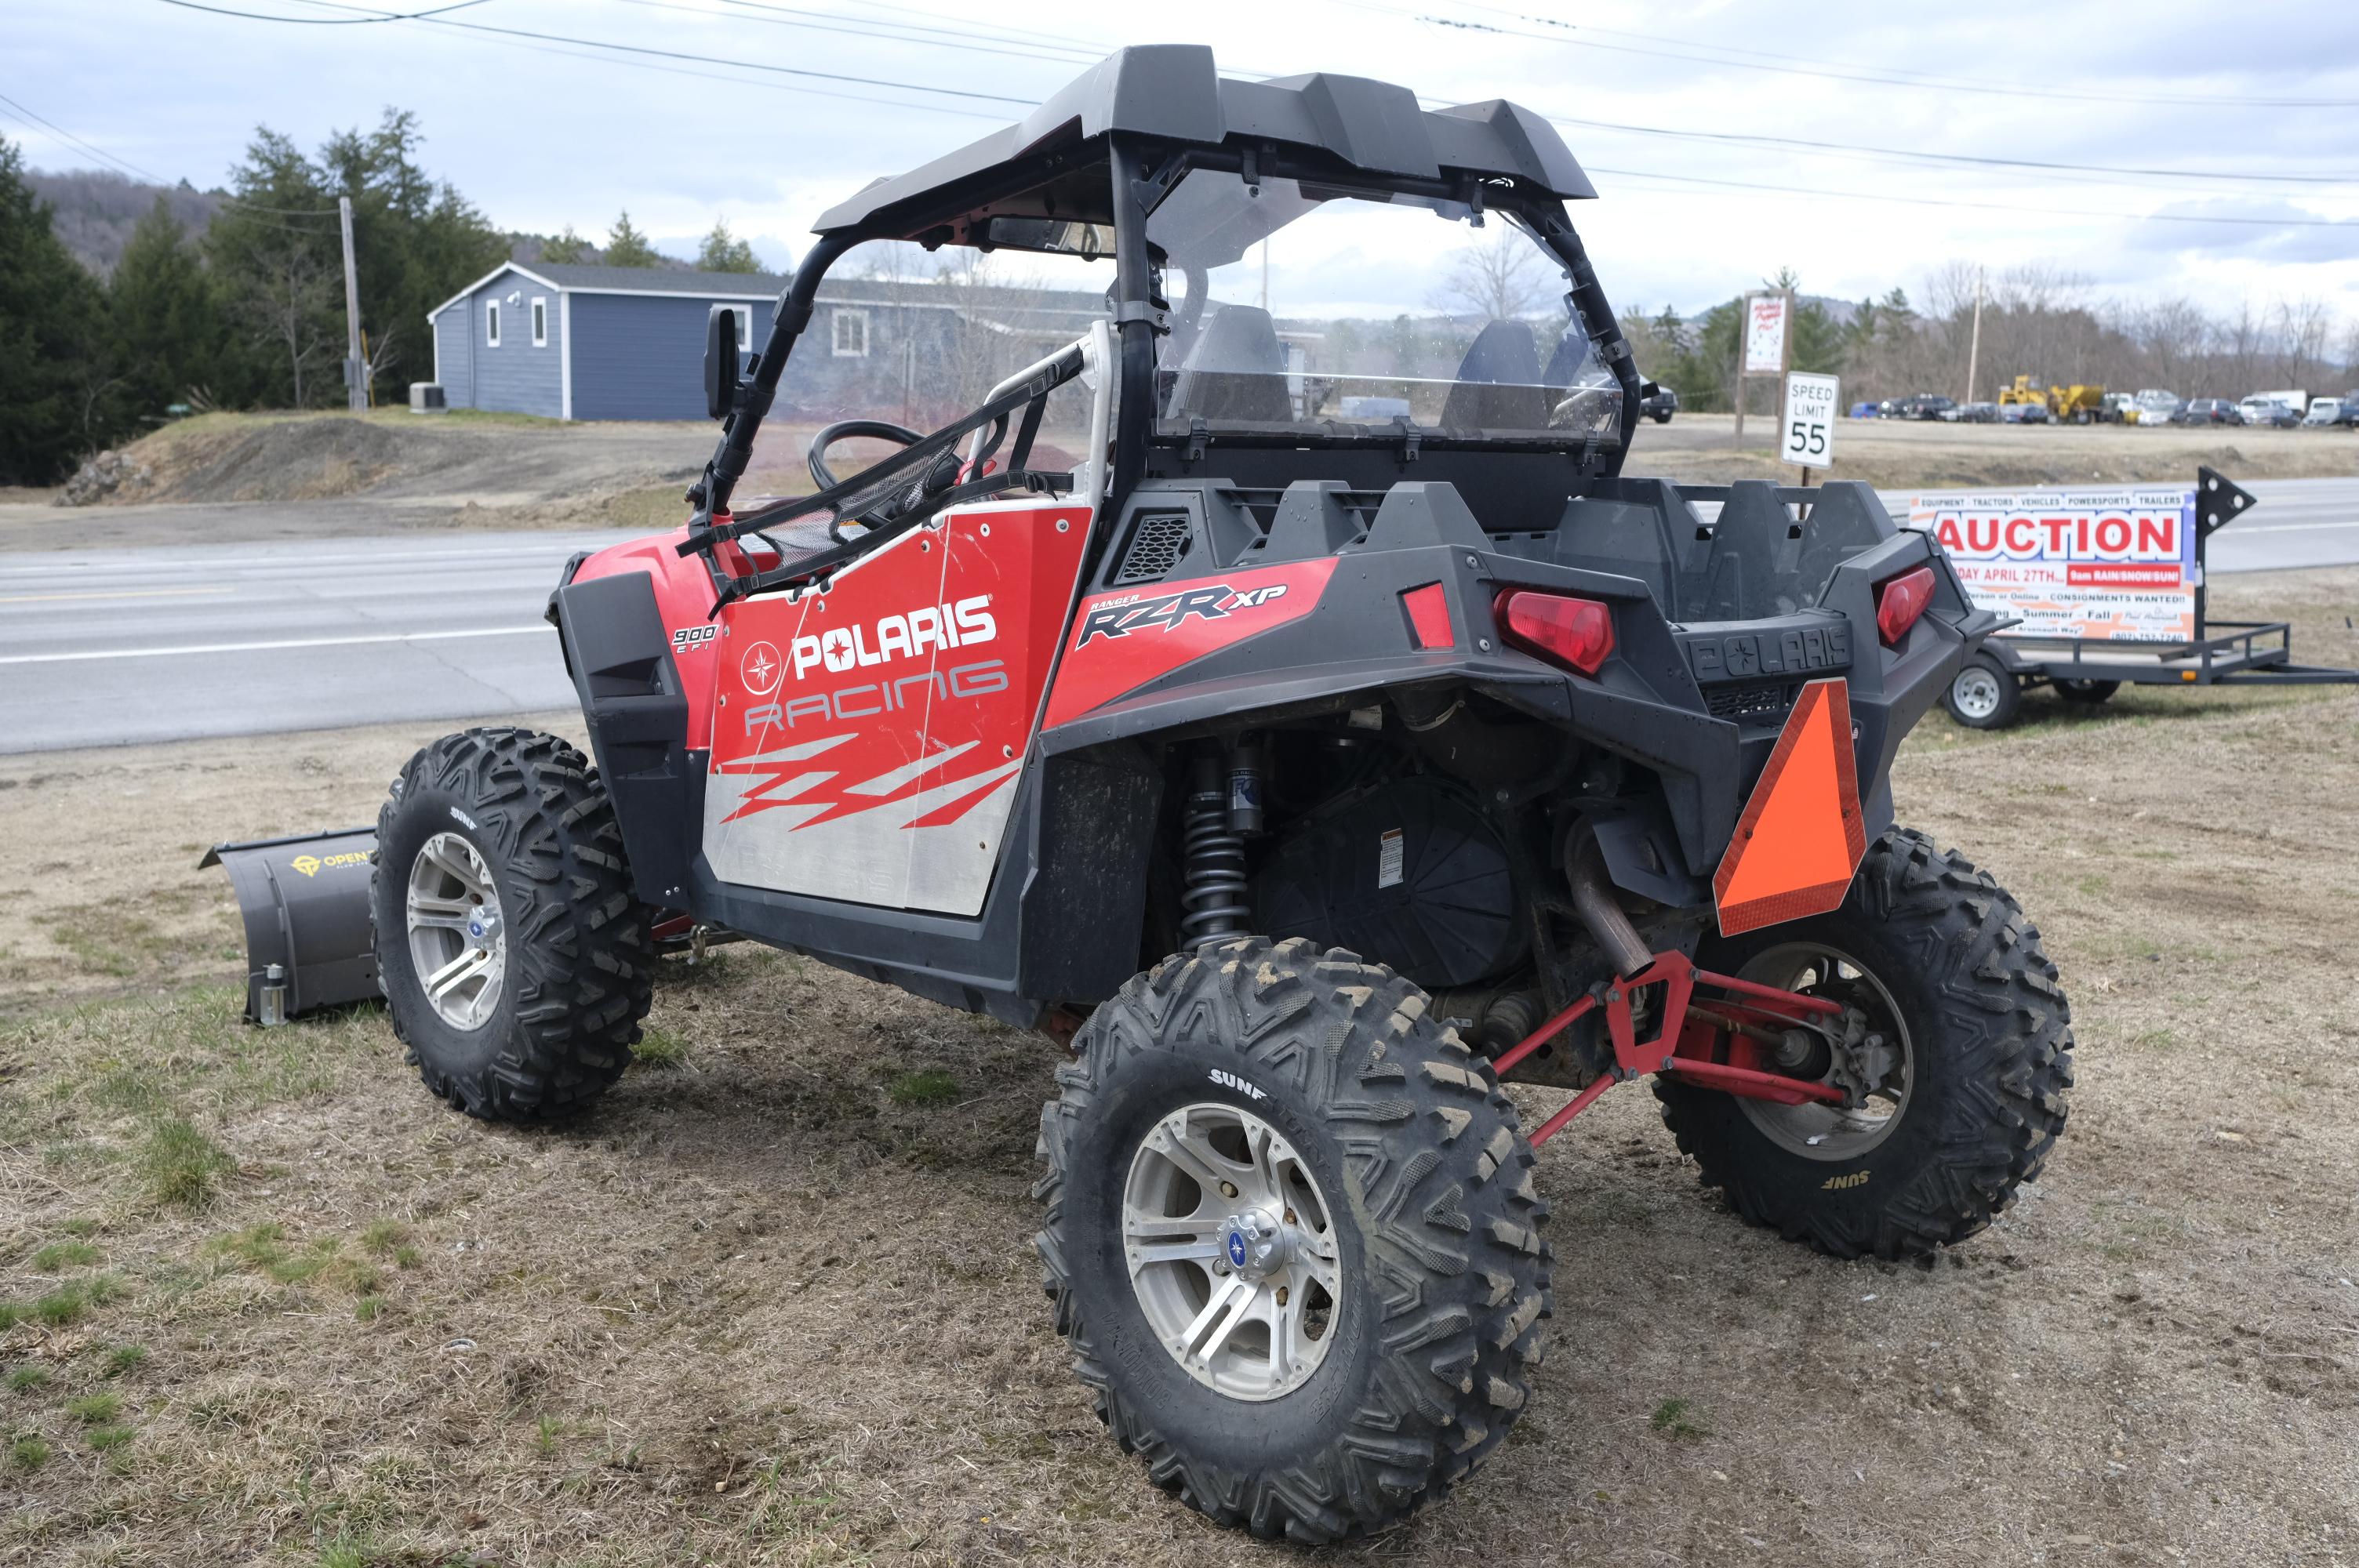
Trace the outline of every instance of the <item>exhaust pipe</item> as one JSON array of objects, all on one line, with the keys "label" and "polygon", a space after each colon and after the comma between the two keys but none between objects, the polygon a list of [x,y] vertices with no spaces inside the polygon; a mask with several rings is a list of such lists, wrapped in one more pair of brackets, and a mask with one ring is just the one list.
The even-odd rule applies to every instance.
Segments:
[{"label": "exhaust pipe", "polygon": [[371,867],[375,848],[375,828],[364,827],[314,835],[217,845],[200,861],[201,869],[219,865],[226,871],[238,899],[245,928],[249,968],[245,1015],[250,1022],[270,1027],[321,1008],[380,997],[370,922]]},{"label": "exhaust pipe", "polygon": [[1648,965],[1654,957],[1616,900],[1595,835],[1584,833],[1567,857],[1567,872],[1573,906],[1588,934],[1613,964],[1617,977],[1627,977]]}]

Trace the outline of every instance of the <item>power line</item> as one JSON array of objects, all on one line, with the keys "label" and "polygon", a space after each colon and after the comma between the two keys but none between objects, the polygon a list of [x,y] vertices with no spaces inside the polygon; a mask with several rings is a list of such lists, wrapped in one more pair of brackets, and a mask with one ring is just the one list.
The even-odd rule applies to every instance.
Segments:
[{"label": "power line", "polygon": [[2179,179],[2246,180],[2266,182],[2343,186],[2354,184],[2354,177],[2179,170],[1932,152],[1755,134],[1686,130],[1565,116],[1550,116],[1556,124],[1671,138],[1836,152],[1863,153],[1890,159],[2042,171],[2062,171]]},{"label": "power line", "polygon": [[[1642,34],[1618,34],[1677,46],[1676,49],[1646,48],[1569,35],[1586,32],[1608,32],[1517,13],[1497,13],[1540,23],[1559,30],[1543,32],[1376,4],[1370,0],[1336,0],[1353,8],[1398,16],[1459,31],[1488,33],[1630,55],[1861,83],[2029,99],[2153,106],[2153,93],[2111,92],[1943,77],[1883,67],[1847,68],[1801,56],[1775,56],[1756,60],[1680,51],[1726,48]],[[2187,108],[2343,108],[2359,106],[2357,99],[2175,94],[2172,104]],[[1771,63],[1777,59],[1797,63]]]},{"label": "power line", "polygon": [[1589,165],[1590,171],[1622,178],[1663,180],[1727,189],[1761,195],[1802,195],[1887,203],[2034,213],[2050,217],[2114,219],[2144,222],[2169,222],[2267,227],[2359,228],[2359,219],[2232,217],[2179,213],[2136,213],[2084,210],[2069,211],[2010,203],[1837,190],[1782,184],[1774,185]]},{"label": "power line", "polygon": [[[633,45],[411,14],[377,12],[372,20],[424,21],[429,26],[496,36],[614,51],[618,53],[788,76],[1033,107],[1035,101],[1008,95],[823,71]],[[301,24],[306,20],[199,4],[199,0],[162,0],[164,4],[245,19]],[[342,11],[364,11],[364,7],[337,4],[332,0],[303,0],[308,4]]]},{"label": "power line", "polygon": [[462,0],[428,11],[342,18],[326,18],[287,16],[267,16],[199,3],[195,0],[164,0],[168,4],[190,9],[230,16],[279,21],[298,26],[336,26],[366,25],[406,20],[421,20],[486,3],[486,0]]},{"label": "power line", "polygon": [[0,103],[6,104],[27,122],[44,128],[59,139],[81,148],[117,169],[153,184],[167,185],[170,183],[114,155],[67,132],[4,94],[0,94]]}]

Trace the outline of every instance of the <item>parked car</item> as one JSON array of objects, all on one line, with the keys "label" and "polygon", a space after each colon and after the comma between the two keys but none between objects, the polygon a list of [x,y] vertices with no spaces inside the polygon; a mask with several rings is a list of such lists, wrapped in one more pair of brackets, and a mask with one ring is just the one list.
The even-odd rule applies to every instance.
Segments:
[{"label": "parked car", "polygon": [[2052,422],[2050,413],[2044,403],[2031,401],[2027,402],[2016,402],[1996,406],[1999,418],[2002,422],[2033,424]]},{"label": "parked car", "polygon": [[1965,423],[2000,423],[2001,414],[2000,406],[1993,402],[1983,401],[1965,403],[1943,416]]},{"label": "parked car", "polygon": [[2234,404],[2222,398],[2197,398],[2190,401],[2170,416],[2170,423],[2183,425],[2218,424],[2241,426],[2245,421]]},{"label": "parked car", "polygon": [[2341,417],[2348,405],[2345,399],[2332,396],[2321,396],[2313,400],[2307,414],[2301,421],[2302,427],[2329,427],[2342,422]]},{"label": "parked car", "polygon": [[2157,427],[2169,423],[2173,416],[2184,406],[2184,402],[2175,394],[2164,389],[2140,389],[2134,398],[2136,423],[2143,426]]},{"label": "parked car", "polygon": [[2242,423],[2250,426],[2289,428],[2299,425],[2303,416],[2299,411],[2284,402],[2257,396],[2246,399],[2236,408]]},{"label": "parked car", "polygon": [[2359,388],[2355,388],[2344,394],[2341,399],[2341,407],[2333,422],[2339,427],[2359,430]]},{"label": "parked car", "polygon": [[1955,406],[1955,401],[1940,395],[1919,394],[1899,399],[1892,407],[1891,416],[1909,419],[1930,420],[1940,418],[1943,412]]},{"label": "parked car", "polygon": [[1654,391],[1642,398],[1639,405],[1641,416],[1653,419],[1657,424],[1669,424],[1679,407],[1679,401],[1675,390],[1668,386],[1657,385]]},{"label": "parked car", "polygon": [[1852,406],[1848,415],[1852,419],[1868,419],[1879,416],[1882,405],[1872,401],[1862,401]]}]

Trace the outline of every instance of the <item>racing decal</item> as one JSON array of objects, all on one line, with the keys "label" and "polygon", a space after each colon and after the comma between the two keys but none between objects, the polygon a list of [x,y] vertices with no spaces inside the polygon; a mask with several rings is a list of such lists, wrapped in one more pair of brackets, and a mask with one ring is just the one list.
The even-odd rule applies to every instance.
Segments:
[{"label": "racing decal", "polygon": [[897,539],[837,574],[829,589],[740,600],[722,611],[723,654],[713,702],[703,847],[717,875],[731,882],[879,905],[973,915],[983,905],[1082,558],[1088,510],[1055,504],[965,509]]},{"label": "racing decal", "polygon": [[1307,616],[1316,607],[1337,562],[1329,558],[1243,571],[1166,586],[1155,586],[1093,596],[1083,601],[1050,696],[1044,728],[1068,722],[1219,649]]}]

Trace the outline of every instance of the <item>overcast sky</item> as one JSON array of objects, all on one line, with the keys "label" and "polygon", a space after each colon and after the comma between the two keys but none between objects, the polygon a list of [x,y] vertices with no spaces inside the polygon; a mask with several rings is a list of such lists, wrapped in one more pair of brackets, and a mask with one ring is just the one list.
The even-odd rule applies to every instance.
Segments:
[{"label": "overcast sky", "polygon": [[[1508,96],[1556,120],[1604,198],[1574,212],[1615,304],[1700,308],[1788,265],[1810,291],[1854,297],[1900,283],[1914,294],[1943,262],[2049,263],[2091,278],[2095,297],[2192,297],[2218,308],[2315,296],[2359,321],[2359,5],[2193,3],[1713,5],[1220,0],[1137,8],[1043,0],[1018,6],[805,0],[482,0],[433,19],[317,25],[448,5],[451,0],[205,0],[214,12],[158,0],[0,0],[0,128],[41,168],[107,167],[100,157],[23,118],[28,113],[137,169],[209,188],[222,181],[259,123],[310,146],[397,103],[421,116],[428,163],[504,227],[603,235],[618,209],[679,255],[723,213],[772,266],[800,254],[811,218],[841,195],[975,136],[1122,42],[1206,42],[1227,72],[1259,76],[1325,70],[1397,80],[1435,103]],[[1993,167],[1895,154],[2100,165],[2143,174]],[[480,29],[503,29],[708,58],[669,61]],[[1702,139],[1699,133],[1832,144],[1824,148]],[[313,25],[238,18],[220,9],[302,18]]]}]

